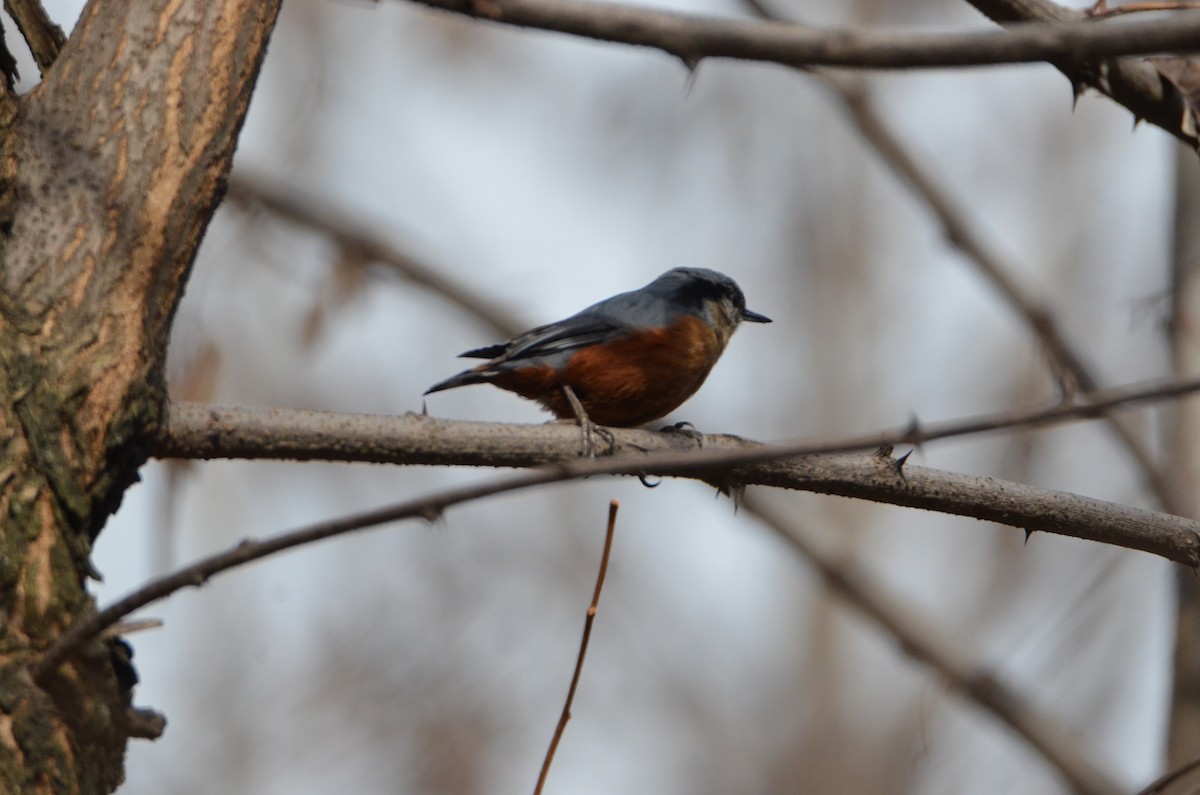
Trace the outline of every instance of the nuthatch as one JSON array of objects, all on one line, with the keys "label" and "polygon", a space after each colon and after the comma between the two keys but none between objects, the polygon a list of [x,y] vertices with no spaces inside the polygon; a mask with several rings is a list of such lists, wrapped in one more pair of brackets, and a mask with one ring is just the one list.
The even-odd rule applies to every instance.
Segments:
[{"label": "nuthatch", "polygon": [[[460,356],[488,361],[435,384],[425,394],[477,383],[489,383],[538,402],[560,419],[588,419],[603,426],[634,427],[665,416],[699,389],[741,322],[769,323],[770,319],[746,308],[743,292],[731,278],[709,269],[686,267],[671,269],[641,289],[613,296],[561,321],[540,326],[503,343],[467,351]],[[580,418],[572,407],[567,391],[573,392],[587,416]]]}]

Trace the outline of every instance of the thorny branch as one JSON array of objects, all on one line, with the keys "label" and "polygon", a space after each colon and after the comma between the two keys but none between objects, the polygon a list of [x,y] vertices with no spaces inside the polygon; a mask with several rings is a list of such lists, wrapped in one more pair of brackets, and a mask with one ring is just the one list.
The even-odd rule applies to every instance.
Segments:
[{"label": "thorny branch", "polygon": [[[1194,567],[1200,566],[1200,525],[1181,517],[985,477],[969,476],[904,464],[884,454],[851,456],[827,454],[834,447],[808,443],[767,446],[730,436],[705,436],[705,449],[679,450],[679,445],[693,442],[668,433],[613,429],[613,440],[624,450],[645,450],[597,459],[573,459],[578,431],[569,425],[522,426],[442,421],[416,415],[365,420],[387,421],[407,428],[410,462],[424,455],[427,463],[450,455],[463,464],[469,439],[477,450],[488,437],[497,445],[473,464],[500,466],[528,465],[532,457],[562,459],[536,469],[472,486],[454,488],[385,508],[318,524],[262,540],[249,540],[149,583],[69,629],[30,669],[37,679],[52,671],[78,646],[137,609],[189,586],[199,586],[216,574],[287,549],[361,529],[408,518],[435,518],[450,506],[501,493],[602,474],[647,474],[697,477],[729,491],[756,484],[868,499],[984,519],[1031,531],[1040,530],[1146,551]],[[1115,395],[1088,407],[1053,409],[1021,420],[1030,425],[1045,422],[1052,413],[1094,415],[1112,408]],[[209,441],[219,448],[222,434],[237,432],[243,423],[223,424],[220,410],[210,409]],[[925,440],[946,435],[950,428],[923,430],[915,425],[904,431],[908,438]],[[1197,390],[1199,382],[1159,385],[1156,396]],[[1123,394],[1124,404],[1149,397],[1151,390]],[[431,448],[458,434],[454,452]],[[961,422],[960,426],[987,429],[987,420]],[[257,413],[260,419],[289,412],[267,410]],[[245,418],[256,414],[252,409],[228,410]],[[870,443],[857,438],[855,446]]]},{"label": "thorny branch", "polygon": [[1033,24],[1012,28],[1008,33],[986,32],[931,34],[818,28],[775,22],[758,22],[662,11],[627,5],[569,0],[412,0],[434,8],[514,26],[555,31],[600,40],[657,48],[677,57],[692,67],[709,56],[771,62],[792,66],[823,66],[884,69],[974,66],[1043,61],[1077,63],[1092,59],[1200,49],[1200,15],[1184,11],[1168,19],[1131,22],[1120,26],[1095,23],[1071,24]]},{"label": "thorny branch", "polygon": [[[1085,63],[1077,60],[1060,61],[1049,59],[1071,82],[1077,96],[1086,86],[1094,89],[1127,108],[1137,121],[1147,121],[1167,131],[1194,149],[1200,147],[1197,126],[1196,110],[1191,103],[1154,64],[1145,59],[1133,58],[1109,58]],[[1068,8],[1050,0],[967,0],[972,6],[995,22],[1008,26],[1011,31],[1021,30],[1031,23],[1070,26],[1088,25],[1096,22],[1087,11]],[[1160,21],[1166,24],[1174,24],[1198,12],[1186,11],[1164,17]],[[1191,47],[1184,47],[1178,53],[1195,52]]]},{"label": "thorny branch", "polygon": [[[439,420],[419,415],[373,415],[277,408],[220,407],[208,404],[180,402],[170,405],[167,420],[153,454],[161,458],[211,459],[216,458],[359,461],[400,464],[486,466],[534,466],[573,455],[576,449],[555,447],[564,427]],[[924,424],[915,419],[901,428],[823,440],[807,440],[773,446],[782,455],[808,455],[849,452],[887,445],[919,445],[952,437],[1055,425],[1070,421],[1107,418],[1114,411],[1200,392],[1200,379],[1182,380],[1157,380],[1076,395],[1072,401],[1003,411],[955,420]],[[692,444],[677,434],[611,428],[620,449],[648,451],[679,448],[681,441]],[[705,436],[704,446],[712,451],[722,437],[735,440],[737,445],[755,444],[736,437]]]},{"label": "thorny branch", "polygon": [[[828,70],[815,69],[810,72],[834,94],[864,139],[923,204],[942,227],[947,242],[959,251],[1001,296],[1037,338],[1051,363],[1065,396],[1076,390],[1091,391],[1099,388],[1099,382],[1082,356],[1066,339],[1049,308],[1023,287],[1013,275],[1013,268],[987,244],[967,215],[960,210],[948,191],[943,189],[877,113],[862,88]],[[1124,421],[1111,414],[1107,419],[1111,430],[1137,464],[1147,484],[1165,510],[1179,512],[1178,501],[1173,494],[1169,480],[1156,464],[1146,445]],[[773,21],[784,21],[759,0],[745,0],[745,4],[758,16]]]},{"label": "thorny branch", "polygon": [[1129,109],[1137,119],[1149,121],[1196,148],[1200,144],[1193,115],[1183,98],[1153,66],[1143,60],[1118,56],[1196,52],[1200,47],[1200,12],[1184,10],[1165,18],[1112,24],[1044,0],[967,0],[996,22],[1010,25],[1004,33],[921,34],[814,28],[794,24],[753,22],[683,14],[609,3],[553,0],[411,0],[422,5],[520,27],[560,32],[588,38],[659,49],[682,60],[692,70],[705,58],[716,57],[779,63],[799,67],[821,66],[880,69],[935,68],[1043,61],[1052,63],[1069,77],[1078,93],[1085,86],[1093,87]]}]

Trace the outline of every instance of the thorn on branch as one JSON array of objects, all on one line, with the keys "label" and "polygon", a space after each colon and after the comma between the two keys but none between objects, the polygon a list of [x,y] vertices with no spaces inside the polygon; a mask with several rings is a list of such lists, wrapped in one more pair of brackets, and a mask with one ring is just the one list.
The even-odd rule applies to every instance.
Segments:
[{"label": "thorn on branch", "polygon": [[1076,110],[1080,99],[1089,87],[1085,81],[1074,77],[1071,77],[1072,101],[1072,113]]},{"label": "thorn on branch", "polygon": [[138,620],[119,621],[103,630],[98,636],[102,639],[117,638],[145,630],[161,628],[165,623],[160,619],[150,618]]},{"label": "thorn on branch", "polygon": [[903,466],[911,455],[913,451],[911,450],[898,458],[893,458],[894,447],[890,444],[882,444],[875,451],[873,455],[878,461],[892,471],[903,483],[907,484],[907,480],[903,470]]},{"label": "thorn on branch", "polygon": [[747,487],[744,483],[740,483],[727,487],[726,494],[732,501],[735,515],[737,514],[744,499],[746,493]]},{"label": "thorn on branch", "polygon": [[916,447],[922,446],[924,439],[924,431],[918,416],[913,412],[904,433],[904,441]]},{"label": "thorn on branch", "polygon": [[125,725],[130,736],[136,738],[154,740],[162,736],[165,730],[167,723],[165,716],[151,709],[130,707],[125,714]]},{"label": "thorn on branch", "polygon": [[96,568],[93,562],[89,557],[83,561],[85,575],[90,578],[98,582],[103,582],[104,580],[103,574]]},{"label": "thorn on branch", "polygon": [[1036,530],[1029,528],[1024,528],[1025,535],[1024,544],[1028,545],[1029,541]]},{"label": "thorn on branch", "polygon": [[705,480],[716,489],[715,498],[719,498],[723,496],[730,498],[733,502],[735,514],[736,514],[746,492],[747,484],[746,484],[729,475],[725,475],[721,480]]}]

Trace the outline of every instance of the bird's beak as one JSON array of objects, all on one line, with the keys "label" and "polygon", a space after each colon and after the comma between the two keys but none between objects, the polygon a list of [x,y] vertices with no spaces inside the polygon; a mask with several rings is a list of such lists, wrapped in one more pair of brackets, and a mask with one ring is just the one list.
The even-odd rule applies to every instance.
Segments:
[{"label": "bird's beak", "polygon": [[742,320],[745,321],[759,323],[769,323],[773,321],[764,315],[746,309],[743,314]]}]

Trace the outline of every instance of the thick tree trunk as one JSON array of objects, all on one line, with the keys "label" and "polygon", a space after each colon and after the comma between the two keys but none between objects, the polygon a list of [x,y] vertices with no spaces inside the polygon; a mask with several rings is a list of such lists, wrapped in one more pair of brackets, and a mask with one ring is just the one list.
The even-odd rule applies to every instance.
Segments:
[{"label": "thick tree trunk", "polygon": [[32,680],[26,666],[63,630],[94,607],[85,589],[91,543],[141,466],[166,401],[162,372],[169,326],[202,235],[220,195],[278,6],[278,0],[129,0],[91,3],[39,88],[23,98],[5,94],[0,105],[0,617],[0,792],[109,792],[122,781],[124,748],[129,737],[155,733],[155,721],[131,709],[131,672],[119,642],[94,642],[40,682]]}]

